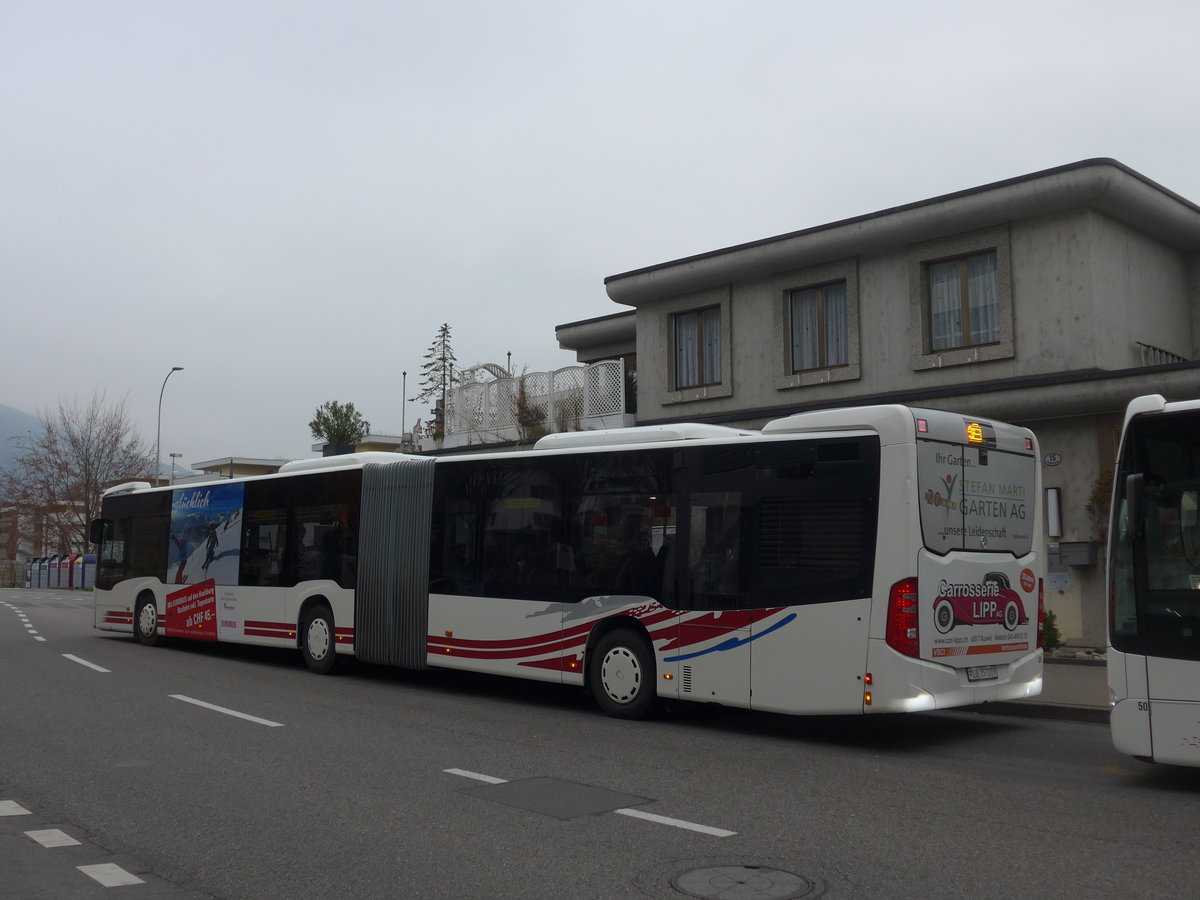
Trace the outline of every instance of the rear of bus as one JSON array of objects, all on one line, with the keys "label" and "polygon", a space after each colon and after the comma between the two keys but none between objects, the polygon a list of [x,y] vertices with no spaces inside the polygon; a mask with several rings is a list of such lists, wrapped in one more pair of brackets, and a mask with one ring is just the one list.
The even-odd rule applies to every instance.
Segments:
[{"label": "rear of bus", "polygon": [[[1042,688],[1042,562],[1041,483],[1037,441],[1029,429],[943,411],[914,409],[910,439],[883,450],[884,466],[906,468],[910,473],[904,509],[888,514],[888,497],[881,498],[879,561],[890,558],[890,564],[877,566],[877,576],[905,568],[909,575],[888,585],[887,622],[874,624],[868,662],[870,687],[864,711],[894,712],[951,707],[1037,696]],[[892,542],[886,532],[890,520],[905,531]],[[886,548],[903,544],[898,556]]]},{"label": "rear of bus", "polygon": [[1115,472],[1108,568],[1109,614],[1108,682],[1113,705],[1110,721],[1113,742],[1117,751],[1151,762],[1200,767],[1200,401],[1167,402],[1161,395],[1133,399],[1127,410],[1119,458]]}]

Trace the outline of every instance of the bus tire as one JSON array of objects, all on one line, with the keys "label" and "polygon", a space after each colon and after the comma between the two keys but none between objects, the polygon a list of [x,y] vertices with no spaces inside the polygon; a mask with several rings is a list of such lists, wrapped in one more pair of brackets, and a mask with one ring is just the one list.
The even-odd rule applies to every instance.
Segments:
[{"label": "bus tire", "polygon": [[157,609],[156,602],[153,596],[144,595],[136,601],[134,612],[133,623],[135,640],[146,646],[154,646],[159,640]]},{"label": "bus tire", "polygon": [[305,615],[301,626],[302,644],[301,649],[304,660],[308,668],[316,674],[327,674],[333,669],[336,659],[334,620],[330,608],[322,603],[310,608]]},{"label": "bus tire", "polygon": [[610,632],[601,638],[590,655],[588,683],[592,693],[602,711],[613,718],[638,719],[647,717],[657,705],[655,664],[652,649],[645,637],[630,629],[621,628]]}]

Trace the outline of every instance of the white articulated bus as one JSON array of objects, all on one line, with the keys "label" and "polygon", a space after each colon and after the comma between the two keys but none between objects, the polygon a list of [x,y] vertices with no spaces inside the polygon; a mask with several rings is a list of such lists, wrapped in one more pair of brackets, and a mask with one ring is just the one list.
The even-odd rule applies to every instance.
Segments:
[{"label": "white articulated bus", "polygon": [[1110,724],[1114,746],[1121,752],[1147,761],[1192,766],[1200,765],[1200,400],[1168,402],[1159,394],[1133,399],[1126,413],[1118,461],[1115,468],[1108,566],[1109,610],[1108,682],[1113,705]]},{"label": "white articulated bus", "polygon": [[133,633],[144,644],[175,637],[299,648],[313,671],[328,672],[339,653],[410,668],[449,667],[588,687],[607,714],[632,718],[644,716],[661,697],[797,714],[901,712],[1028,697],[1041,691],[1042,537],[1037,444],[1029,430],[942,411],[877,406],[803,413],[775,421],[758,431],[684,424],[550,435],[530,450],[452,457],[364,454],[288,463],[275,475],[154,489],[141,483],[111,489],[93,531],[100,558],[95,604],[96,628]]}]

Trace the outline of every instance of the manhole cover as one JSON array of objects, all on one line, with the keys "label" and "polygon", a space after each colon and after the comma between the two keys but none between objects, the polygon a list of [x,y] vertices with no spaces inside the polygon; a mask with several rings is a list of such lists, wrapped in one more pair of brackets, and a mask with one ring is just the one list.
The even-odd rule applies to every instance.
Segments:
[{"label": "manhole cover", "polygon": [[800,875],[772,868],[731,865],[689,870],[674,877],[671,882],[676,889],[692,897],[710,900],[784,900],[801,897],[812,889],[812,882]]}]

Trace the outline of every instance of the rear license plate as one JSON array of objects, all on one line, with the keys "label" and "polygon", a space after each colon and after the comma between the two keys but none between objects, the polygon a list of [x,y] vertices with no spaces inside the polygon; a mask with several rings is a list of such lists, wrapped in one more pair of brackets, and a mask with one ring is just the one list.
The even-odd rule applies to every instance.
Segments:
[{"label": "rear license plate", "polygon": [[997,678],[997,667],[993,665],[989,666],[968,667],[967,672],[968,680],[974,682],[974,681],[993,680]]}]

